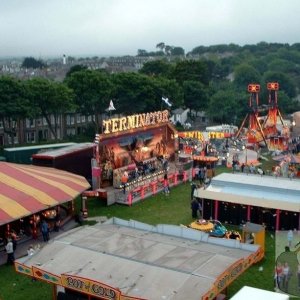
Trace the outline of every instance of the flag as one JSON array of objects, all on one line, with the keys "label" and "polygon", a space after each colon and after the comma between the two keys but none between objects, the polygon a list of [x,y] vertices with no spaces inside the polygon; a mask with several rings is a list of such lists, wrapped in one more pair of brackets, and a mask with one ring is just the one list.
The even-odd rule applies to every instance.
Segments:
[{"label": "flag", "polygon": [[162,101],[163,101],[170,107],[173,105],[170,103],[168,98],[166,98],[162,97]]},{"label": "flag", "polygon": [[116,110],[115,108],[112,100],[110,100],[110,102],[109,106],[107,110],[109,111]]}]

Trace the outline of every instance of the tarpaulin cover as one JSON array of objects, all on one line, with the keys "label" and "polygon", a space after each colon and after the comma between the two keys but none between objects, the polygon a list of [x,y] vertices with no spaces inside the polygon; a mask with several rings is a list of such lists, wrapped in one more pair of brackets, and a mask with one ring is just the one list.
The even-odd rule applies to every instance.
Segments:
[{"label": "tarpaulin cover", "polygon": [[29,165],[16,164],[4,162],[0,162],[0,225],[8,223],[12,221],[55,206],[61,203],[67,202],[73,199],[91,186],[84,177],[56,169]]}]

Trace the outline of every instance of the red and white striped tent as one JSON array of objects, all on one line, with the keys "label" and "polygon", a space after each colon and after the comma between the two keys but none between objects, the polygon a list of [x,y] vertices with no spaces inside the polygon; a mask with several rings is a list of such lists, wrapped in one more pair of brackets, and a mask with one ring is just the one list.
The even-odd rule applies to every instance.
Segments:
[{"label": "red and white striped tent", "polygon": [[18,219],[25,217],[57,205],[63,203],[70,201],[90,187],[90,185],[84,177],[67,172],[51,168],[0,162],[0,225],[6,224]]}]

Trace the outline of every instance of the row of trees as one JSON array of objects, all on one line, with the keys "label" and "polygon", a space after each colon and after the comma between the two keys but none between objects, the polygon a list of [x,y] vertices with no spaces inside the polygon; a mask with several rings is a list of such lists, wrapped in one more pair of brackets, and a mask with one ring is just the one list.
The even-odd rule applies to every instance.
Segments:
[{"label": "row of trees", "polygon": [[[169,98],[173,104],[173,108],[184,107],[199,111],[206,111],[207,115],[216,122],[240,124],[247,111],[248,98],[247,87],[248,83],[261,83],[262,88],[261,97],[262,103],[267,103],[267,95],[266,86],[267,82],[275,81],[280,83],[279,102],[280,109],[285,114],[299,109],[299,103],[294,99],[298,92],[294,77],[299,71],[294,65],[289,65],[287,59],[283,59],[284,54],[287,58],[290,54],[296,60],[297,56],[279,49],[273,60],[267,61],[249,54],[248,56],[211,57],[198,60],[184,60],[176,62],[170,62],[166,60],[154,60],[146,63],[138,73],[125,73],[111,74],[98,70],[89,70],[84,66],[77,65],[71,68],[67,74],[64,82],[59,83],[44,79],[38,78],[22,81],[9,77],[0,77],[0,119],[4,124],[6,132],[13,134],[12,122],[18,122],[22,117],[35,118],[41,116],[45,118],[52,133],[56,137],[56,129],[49,120],[49,115],[57,115],[75,111],[87,115],[95,115],[96,119],[94,128],[95,132],[99,132],[100,117],[106,111],[110,99],[114,99],[116,113],[130,114],[158,110],[162,109],[164,104],[161,100],[162,96]],[[157,44],[165,52],[166,45]],[[278,55],[282,55],[279,60]]]}]

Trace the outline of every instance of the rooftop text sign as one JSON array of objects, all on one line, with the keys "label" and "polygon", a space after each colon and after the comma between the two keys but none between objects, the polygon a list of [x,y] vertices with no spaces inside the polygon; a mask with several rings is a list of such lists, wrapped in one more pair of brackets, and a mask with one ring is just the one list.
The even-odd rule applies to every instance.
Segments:
[{"label": "rooftop text sign", "polygon": [[125,117],[108,119],[109,120],[103,120],[104,134],[109,134],[137,128],[141,128],[146,126],[153,125],[161,123],[165,123],[169,121],[169,114],[168,110],[163,110],[165,111],[161,111],[139,114],[133,115]]},{"label": "rooftop text sign", "polygon": [[120,290],[111,287],[102,283],[88,279],[77,276],[72,275],[62,274],[61,277],[62,286],[71,289],[90,295],[100,297],[101,299],[110,300],[120,300],[121,293]]}]

